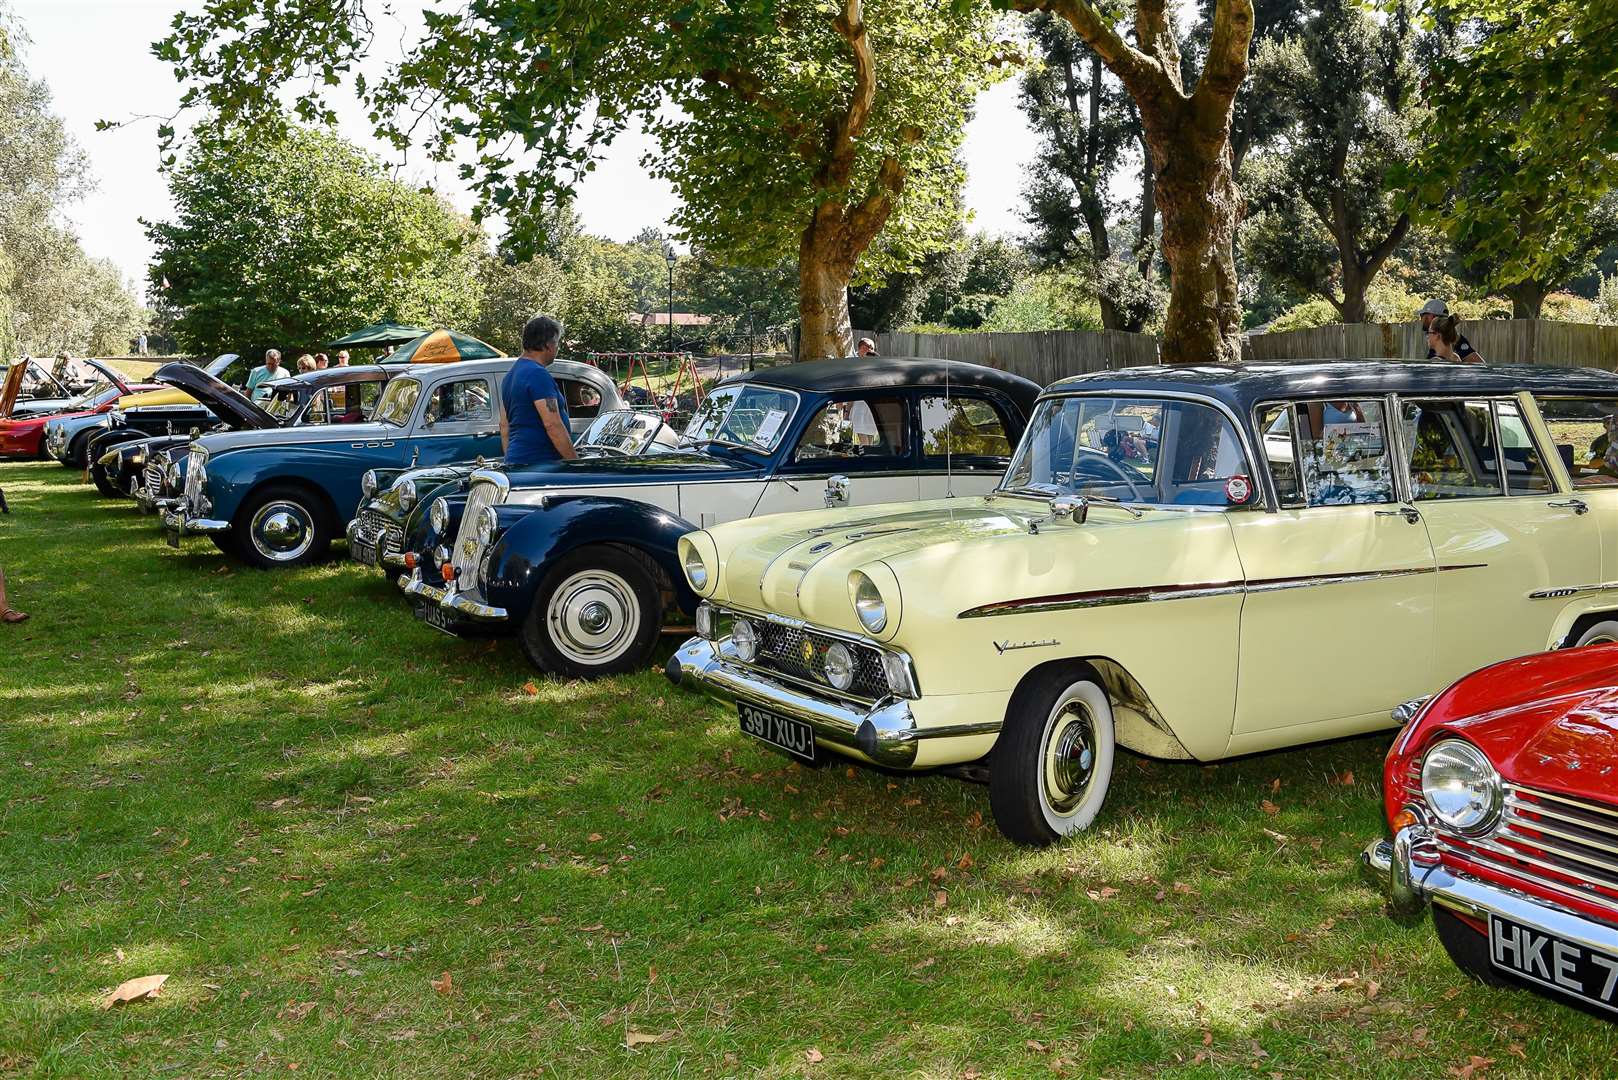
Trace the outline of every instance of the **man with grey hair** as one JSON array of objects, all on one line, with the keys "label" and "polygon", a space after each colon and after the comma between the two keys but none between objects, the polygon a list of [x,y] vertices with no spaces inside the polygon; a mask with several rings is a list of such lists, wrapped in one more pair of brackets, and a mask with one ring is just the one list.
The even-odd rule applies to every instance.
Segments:
[{"label": "man with grey hair", "polygon": [[559,320],[539,314],[524,324],[521,337],[522,352],[502,381],[500,426],[505,462],[508,466],[523,466],[577,457],[568,428],[569,420],[565,398],[547,368],[558,355],[562,327]]},{"label": "man with grey hair", "polygon": [[262,395],[257,392],[262,384],[276,380],[288,374],[280,366],[281,353],[274,348],[266,350],[263,366],[253,369],[248,378],[246,388],[247,395],[251,398],[268,397],[267,389]]}]

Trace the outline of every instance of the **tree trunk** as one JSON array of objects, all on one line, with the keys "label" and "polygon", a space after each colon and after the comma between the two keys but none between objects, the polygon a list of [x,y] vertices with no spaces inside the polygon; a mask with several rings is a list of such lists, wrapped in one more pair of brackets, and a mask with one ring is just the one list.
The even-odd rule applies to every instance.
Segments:
[{"label": "tree trunk", "polygon": [[1357,269],[1345,263],[1341,268],[1342,278],[1342,302],[1338,305],[1342,323],[1362,323],[1367,321],[1366,293],[1372,278],[1357,271]]},{"label": "tree trunk", "polygon": [[1230,148],[1226,143],[1210,166],[1197,170],[1198,158],[1207,156],[1192,130],[1167,117],[1155,117],[1142,110],[1155,171],[1155,198],[1163,223],[1162,254],[1171,272],[1171,287],[1161,350],[1163,364],[1239,364],[1241,360],[1241,309],[1237,291],[1234,240],[1242,201],[1232,173]]},{"label": "tree trunk", "polygon": [[1125,320],[1115,303],[1108,297],[1102,293],[1098,298],[1103,329],[1110,330],[1129,330]]},{"label": "tree trunk", "polygon": [[852,262],[843,256],[840,229],[818,218],[804,232],[800,241],[799,270],[799,300],[800,330],[797,359],[804,360],[851,356],[855,352],[848,303],[848,284],[852,271]]},{"label": "tree trunk", "polygon": [[1506,291],[1513,304],[1513,318],[1521,320],[1540,320],[1543,303],[1549,290],[1540,283],[1532,281],[1524,281],[1510,287]]}]

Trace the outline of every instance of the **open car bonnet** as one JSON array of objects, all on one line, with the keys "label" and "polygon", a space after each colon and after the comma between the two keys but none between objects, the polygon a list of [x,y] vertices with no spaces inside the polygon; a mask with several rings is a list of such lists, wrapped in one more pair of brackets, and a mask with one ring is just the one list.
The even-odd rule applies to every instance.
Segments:
[{"label": "open car bonnet", "polygon": [[224,423],[234,430],[274,428],[280,426],[278,421],[261,407],[236,390],[202,369],[190,364],[175,362],[162,366],[153,377],[157,381],[182,391],[210,409]]}]

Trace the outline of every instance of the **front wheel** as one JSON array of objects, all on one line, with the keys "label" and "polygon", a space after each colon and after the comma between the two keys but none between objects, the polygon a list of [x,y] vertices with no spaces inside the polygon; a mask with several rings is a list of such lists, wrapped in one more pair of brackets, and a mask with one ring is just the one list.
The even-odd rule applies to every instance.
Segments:
[{"label": "front wheel", "polygon": [[996,824],[1010,841],[1031,846],[1045,846],[1088,827],[1101,809],[1110,785],[1115,747],[1112,710],[1105,690],[1087,666],[1055,667],[1030,676],[1012,697],[1005,724],[990,759],[990,801]]},{"label": "front wheel", "polygon": [[233,520],[231,549],[248,564],[264,569],[308,564],[326,559],[334,533],[325,504],[311,491],[291,485],[272,485],[248,497]]},{"label": "front wheel", "polygon": [[559,560],[537,589],[519,635],[523,651],[535,668],[567,677],[594,678],[634,671],[647,663],[661,631],[662,609],[660,588],[648,559],[618,547],[596,546],[575,551]]},{"label": "front wheel", "polygon": [[1586,629],[1575,643],[1574,647],[1607,644],[1618,642],[1618,621],[1610,620],[1605,620]]},{"label": "front wheel", "polygon": [[115,480],[108,472],[106,468],[97,463],[93,463],[90,467],[89,471],[91,479],[98,491],[103,495],[110,498],[118,498],[125,497],[126,493],[117,487]]}]

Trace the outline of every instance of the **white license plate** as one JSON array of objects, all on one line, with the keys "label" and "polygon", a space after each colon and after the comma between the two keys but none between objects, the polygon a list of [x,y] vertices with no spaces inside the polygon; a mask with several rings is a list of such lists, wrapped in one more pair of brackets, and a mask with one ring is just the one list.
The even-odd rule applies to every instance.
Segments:
[{"label": "white license plate", "polygon": [[794,757],[810,762],[815,762],[815,742],[813,730],[808,723],[744,703],[738,703],[739,722],[741,732],[764,742]]},{"label": "white license plate", "polygon": [[1555,936],[1496,915],[1491,915],[1489,921],[1490,960],[1494,967],[1539,985],[1558,991],[1606,1011],[1618,1013],[1618,957]]}]

